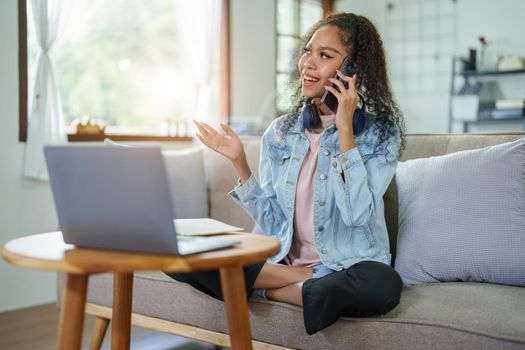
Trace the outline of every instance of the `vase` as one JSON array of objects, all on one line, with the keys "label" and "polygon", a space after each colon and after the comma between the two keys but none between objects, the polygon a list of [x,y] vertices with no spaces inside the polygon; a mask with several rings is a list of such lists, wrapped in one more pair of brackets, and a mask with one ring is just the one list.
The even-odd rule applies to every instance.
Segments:
[{"label": "vase", "polygon": [[480,71],[486,72],[487,71],[492,71],[497,70],[497,58],[494,52],[490,48],[485,45],[484,44],[479,51],[479,56],[477,64],[477,70]]}]

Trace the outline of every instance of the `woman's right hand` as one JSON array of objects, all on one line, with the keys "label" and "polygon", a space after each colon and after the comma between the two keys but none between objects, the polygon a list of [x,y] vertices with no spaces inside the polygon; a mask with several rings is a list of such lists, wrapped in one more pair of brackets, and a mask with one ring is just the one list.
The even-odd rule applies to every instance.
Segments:
[{"label": "woman's right hand", "polygon": [[234,163],[239,161],[244,155],[244,150],[243,145],[238,135],[228,126],[224,124],[220,124],[221,128],[226,132],[228,136],[221,135],[221,134],[208,124],[200,122],[194,120],[193,122],[197,126],[198,130],[197,136],[201,142],[209,148],[228,158]]}]

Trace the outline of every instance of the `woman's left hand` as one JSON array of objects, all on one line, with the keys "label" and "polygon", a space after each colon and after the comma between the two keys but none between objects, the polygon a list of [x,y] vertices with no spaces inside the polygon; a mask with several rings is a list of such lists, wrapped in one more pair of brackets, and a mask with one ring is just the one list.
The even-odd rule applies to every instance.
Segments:
[{"label": "woman's left hand", "polygon": [[325,86],[326,90],[331,92],[338,99],[338,106],[336,114],[336,125],[339,130],[351,130],[353,129],[352,125],[353,115],[360,100],[356,87],[357,74],[354,74],[352,78],[345,75],[337,69],[337,75],[346,82],[349,84],[347,89],[342,82],[335,78],[330,78],[329,81],[335,84],[339,88],[339,92],[333,86]]}]

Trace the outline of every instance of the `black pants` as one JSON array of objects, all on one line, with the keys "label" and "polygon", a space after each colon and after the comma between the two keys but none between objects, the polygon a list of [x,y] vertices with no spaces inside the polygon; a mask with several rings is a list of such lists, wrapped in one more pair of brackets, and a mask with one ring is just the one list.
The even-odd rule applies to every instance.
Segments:
[{"label": "black pants", "polygon": [[[363,261],[353,265],[346,269],[332,273],[321,278],[313,278],[304,282],[302,290],[304,323],[307,333],[311,335],[327,327],[337,321],[340,316],[358,317],[385,314],[399,304],[402,287],[402,281],[398,273],[388,265],[373,261]],[[223,300],[220,282],[220,277],[218,271],[204,271],[184,274],[167,274],[176,280],[187,283],[199,290],[219,300]],[[250,296],[253,290],[253,285],[264,263],[244,267],[247,295]]]},{"label": "black pants", "polygon": [[390,266],[379,262],[371,261],[363,261],[353,265],[346,269],[335,272],[318,279],[310,279],[304,282],[302,290],[304,322],[307,333],[311,335],[318,331],[323,329],[337,321],[340,316],[358,317],[385,314],[399,304],[402,287],[402,281],[398,273]]},{"label": "black pants", "polygon": [[[216,299],[223,301],[223,297],[221,287],[219,271],[215,270],[209,271],[199,271],[188,273],[165,273],[170,277],[178,281],[190,284],[192,286],[202,292]],[[243,267],[246,293],[248,298],[250,297],[253,291],[253,285],[257,277],[265,262],[261,262],[256,264]]]}]

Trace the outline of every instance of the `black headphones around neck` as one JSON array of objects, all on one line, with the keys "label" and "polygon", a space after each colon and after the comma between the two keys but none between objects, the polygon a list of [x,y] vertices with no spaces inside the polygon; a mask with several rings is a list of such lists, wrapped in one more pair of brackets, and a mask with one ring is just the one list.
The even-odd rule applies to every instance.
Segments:
[{"label": "black headphones around neck", "polygon": [[[313,99],[308,99],[305,103],[301,111],[303,127],[305,129],[312,130],[321,128],[322,126],[319,109],[315,103]],[[365,106],[364,102],[362,102],[362,107],[356,109],[353,116],[353,131],[355,137],[360,134],[364,131],[366,119],[365,116]],[[360,93],[358,93],[360,97],[361,101],[364,101],[364,100]]]}]

